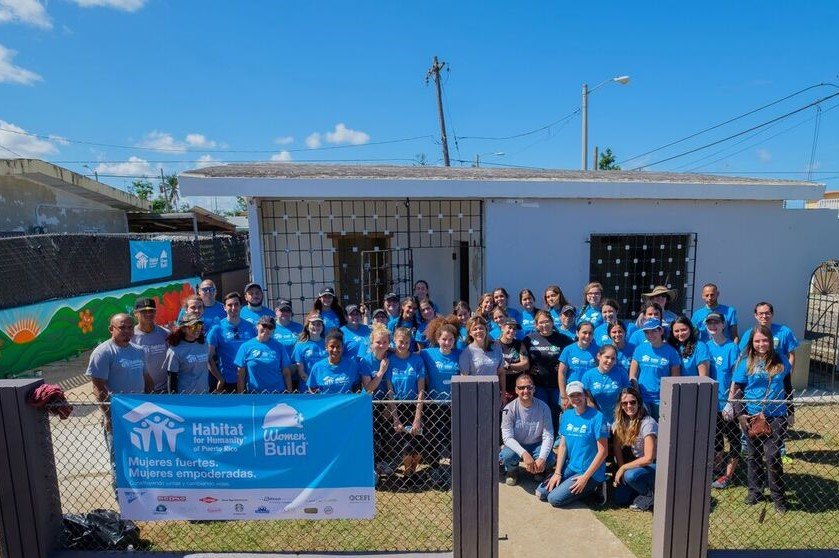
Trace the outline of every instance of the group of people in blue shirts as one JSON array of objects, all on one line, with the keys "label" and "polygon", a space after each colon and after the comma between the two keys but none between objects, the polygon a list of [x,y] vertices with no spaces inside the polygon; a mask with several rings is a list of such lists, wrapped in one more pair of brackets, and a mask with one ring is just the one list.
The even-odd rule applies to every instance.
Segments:
[{"label": "group of people in blue shirts", "polygon": [[[720,382],[714,487],[727,488],[738,463],[741,445],[746,447],[750,501],[760,501],[765,484],[779,512],[785,509],[780,454],[787,425],[794,419],[789,377],[797,341],[789,327],[772,323],[774,308],[764,301],[755,306],[755,325],[740,336],[736,309],[719,303],[719,289],[713,283],[702,286],[703,306],[689,318],[670,309],[677,293],[661,285],[644,294],[645,301],[636,320],[620,320],[621,308],[616,300],[605,298],[602,284],[592,281],[583,290],[584,305],[577,310],[556,284],[544,290],[539,309],[534,293],[526,288],[519,293],[519,308],[514,308],[502,287],[481,296],[474,311],[466,301],[457,302],[450,314],[442,315],[430,296],[428,284],[419,280],[410,296],[388,293],[374,312],[354,303],[342,308],[332,288],[323,288],[302,323],[296,323],[289,300],[280,300],[272,310],[262,306],[262,288],[253,282],[245,287],[245,296],[230,292],[221,303],[226,316],[213,322],[206,337],[212,391],[343,393],[364,389],[387,404],[376,406],[377,471],[386,476],[401,468],[404,475],[413,474],[421,462],[438,469],[447,455],[424,432],[447,437],[449,387],[454,374],[498,375],[505,412],[520,422],[508,424],[501,459],[509,483],[515,484],[522,460],[527,471],[540,476],[559,454],[557,474],[543,481],[539,494],[557,506],[589,493],[604,482],[606,457],[613,456],[616,500],[638,509],[650,509],[655,468],[655,443],[662,377],[681,375],[709,376]],[[774,433],[767,438],[743,436],[737,416],[762,413],[769,418]],[[555,442],[543,456],[542,443],[545,433],[547,428]],[[733,404],[741,399],[749,401],[741,411]],[[529,453],[538,440],[540,456]],[[194,310],[183,316],[195,324]],[[519,381],[531,392],[522,397]]]}]

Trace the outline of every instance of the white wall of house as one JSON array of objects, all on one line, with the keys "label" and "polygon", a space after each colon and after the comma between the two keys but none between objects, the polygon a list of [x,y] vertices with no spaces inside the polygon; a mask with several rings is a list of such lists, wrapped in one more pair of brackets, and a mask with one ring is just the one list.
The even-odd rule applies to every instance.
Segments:
[{"label": "white wall of house", "polygon": [[521,288],[530,288],[540,297],[547,284],[558,283],[574,304],[581,304],[581,291],[589,276],[589,235],[601,233],[697,233],[696,270],[694,307],[702,306],[700,286],[707,282],[717,283],[721,291],[721,302],[736,306],[743,325],[753,324],[753,305],[760,300],[772,301],[776,311],[775,321],[790,325],[799,336],[803,334],[808,286],[811,273],[824,259],[839,258],[839,224],[832,210],[784,210],[780,201],[764,201],[557,199],[514,200],[492,199],[485,203],[485,259],[487,288],[504,285],[513,297]]}]

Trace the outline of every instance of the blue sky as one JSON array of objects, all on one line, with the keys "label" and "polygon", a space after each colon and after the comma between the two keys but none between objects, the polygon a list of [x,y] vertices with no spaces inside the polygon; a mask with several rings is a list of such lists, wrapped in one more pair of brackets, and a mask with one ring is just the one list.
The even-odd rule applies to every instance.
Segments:
[{"label": "blue sky", "polygon": [[[571,3],[457,2],[211,2],[142,0],[0,0],[0,157],[19,155],[42,158],[88,175],[95,169],[103,181],[123,189],[138,175],[180,171],[214,161],[271,160],[412,163],[423,153],[430,164],[442,164],[434,89],[424,78],[435,54],[448,64],[442,75],[452,165],[469,164],[477,153],[483,164],[578,169],[580,164],[580,94],[582,82],[593,86],[618,74],[632,76],[627,86],[608,83],[589,96],[589,146],[611,147],[625,168],[647,165],[741,132],[839,91],[839,87],[817,87],[718,129],[637,159],[625,160],[821,82],[839,83],[839,4],[832,1],[800,3],[765,1],[683,3],[666,6],[632,2]],[[839,113],[839,96],[810,108],[750,133],[646,169],[709,172],[805,179],[809,176],[839,190]],[[473,139],[479,137],[501,138],[542,128],[546,129],[514,139]]]}]

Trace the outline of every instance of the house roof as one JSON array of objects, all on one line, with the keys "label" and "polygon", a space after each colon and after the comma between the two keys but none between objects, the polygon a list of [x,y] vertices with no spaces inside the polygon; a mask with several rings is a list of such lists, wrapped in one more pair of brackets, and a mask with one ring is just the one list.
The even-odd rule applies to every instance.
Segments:
[{"label": "house roof", "polygon": [[820,199],[824,191],[824,185],[809,182],[775,179],[661,172],[545,170],[513,168],[466,168],[462,167],[341,165],[270,163],[219,165],[187,171],[179,175],[179,184],[184,195],[239,195],[256,197],[329,198],[613,198],[658,199],[759,199],[763,200]]},{"label": "house roof", "polygon": [[37,159],[0,159],[0,176],[6,176],[19,178],[65,191],[83,198],[110,206],[116,209],[127,211],[149,211],[150,203],[124,191],[107,185],[53,164]]},{"label": "house roof", "polygon": [[145,213],[131,212],[127,214],[130,232],[167,232],[182,231],[203,232],[210,231],[230,233],[236,233],[236,226],[223,217],[198,206],[194,206],[187,212],[161,213]]}]

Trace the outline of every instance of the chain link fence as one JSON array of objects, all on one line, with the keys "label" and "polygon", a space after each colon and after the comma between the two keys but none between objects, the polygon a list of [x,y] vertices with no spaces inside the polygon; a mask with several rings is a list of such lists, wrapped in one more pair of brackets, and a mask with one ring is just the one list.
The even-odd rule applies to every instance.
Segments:
[{"label": "chain link fence", "polygon": [[[794,397],[795,414],[791,425],[785,418],[771,419],[772,434],[752,440],[744,435],[736,422],[718,422],[717,441],[723,440],[723,448],[718,443],[716,456],[709,528],[709,546],[718,549],[831,549],[839,547],[839,421],[839,395],[800,395]],[[783,494],[782,506],[776,506],[774,495]],[[725,474],[731,472],[731,462],[737,463],[729,480]],[[767,401],[767,406],[783,402]]]},{"label": "chain link fence", "polygon": [[[421,405],[422,432],[405,432],[415,417],[417,401],[373,400],[374,455],[376,482],[376,516],[373,520],[161,521],[132,522],[138,531],[138,537],[126,537],[122,548],[131,541],[135,551],[156,552],[181,551],[204,552],[243,551],[324,552],[399,551],[450,551],[453,544],[451,473],[451,400],[428,399]],[[114,496],[113,471],[102,425],[103,413],[92,395],[74,395],[70,401],[74,412],[64,421],[50,414],[51,446],[44,450],[54,452],[61,507],[65,520],[64,547],[82,550],[105,550],[115,548],[108,540],[79,532],[76,522],[95,510],[119,510]],[[336,435],[354,436],[353,425],[336,425]],[[97,513],[100,522],[109,519],[107,514]]]}]

